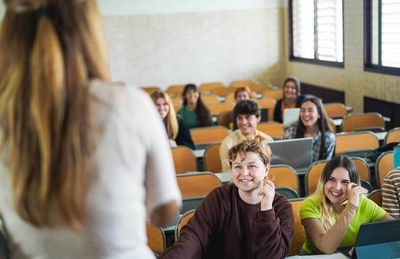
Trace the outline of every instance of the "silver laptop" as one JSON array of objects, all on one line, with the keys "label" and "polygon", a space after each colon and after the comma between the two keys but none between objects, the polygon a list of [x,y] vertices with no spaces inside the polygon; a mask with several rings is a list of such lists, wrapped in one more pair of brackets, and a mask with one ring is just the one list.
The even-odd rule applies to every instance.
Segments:
[{"label": "silver laptop", "polygon": [[312,162],[312,138],[298,138],[296,139],[284,140],[280,140],[268,143],[272,151],[272,158],[271,165],[280,164],[285,164],[290,166],[294,168],[298,174],[304,174]]},{"label": "silver laptop", "polygon": [[283,114],[283,125],[285,129],[291,126],[295,123],[298,122],[300,112],[300,108],[286,108],[288,109],[284,109]]}]

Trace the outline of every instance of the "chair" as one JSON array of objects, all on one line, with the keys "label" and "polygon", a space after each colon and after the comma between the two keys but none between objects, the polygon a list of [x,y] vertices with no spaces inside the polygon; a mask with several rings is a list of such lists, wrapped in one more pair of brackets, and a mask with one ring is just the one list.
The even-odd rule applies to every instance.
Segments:
[{"label": "chair", "polygon": [[328,117],[335,118],[342,118],[346,116],[347,116],[347,111],[345,106],[343,103],[336,102],[332,103],[323,103],[325,111]]},{"label": "chair", "polygon": [[299,212],[300,210],[300,206],[304,199],[303,198],[299,198],[297,199],[291,199],[290,202],[292,206],[293,213],[294,219],[294,226],[293,224],[294,233],[292,243],[289,250],[288,255],[288,256],[299,255],[301,248],[305,241],[305,232],[304,228],[301,223],[301,220]]},{"label": "chair", "polygon": [[172,85],[167,88],[166,93],[167,93],[172,97],[181,97],[182,92],[183,92],[185,85],[183,84],[179,84],[181,85]]},{"label": "chair", "polygon": [[365,153],[369,151],[373,150],[379,147],[379,141],[373,133],[369,131],[363,132],[346,132],[336,133],[336,139],[335,156],[342,154],[346,152],[358,152],[360,153],[352,156],[360,156],[364,157]]},{"label": "chair", "polygon": [[215,123],[219,126],[223,126],[229,129],[230,128],[229,126],[232,121],[233,123],[233,115],[232,111],[222,111],[224,112],[220,112],[217,117],[217,122]]},{"label": "chair", "polygon": [[287,165],[279,164],[281,165],[272,165],[270,168],[269,173],[267,177],[267,179],[269,179],[273,182],[276,187],[288,187],[293,189],[298,193],[300,192],[299,179],[295,169]]},{"label": "chair", "polygon": [[216,95],[203,95],[201,98],[206,105],[207,106],[209,105],[207,104],[216,103],[220,103],[219,97]]},{"label": "chair", "polygon": [[226,96],[231,93],[234,93],[236,89],[237,88],[229,87],[218,87],[220,88],[215,88],[211,90],[210,94],[221,96],[225,97]]},{"label": "chair", "polygon": [[262,132],[276,139],[280,139],[282,136],[284,132],[284,128],[283,128],[282,124],[272,121],[270,122],[262,122],[257,124],[257,129]]},{"label": "chair", "polygon": [[268,121],[273,121],[274,119],[274,110],[276,103],[276,99],[270,98],[265,98],[257,100],[257,102],[259,105],[261,109],[268,109]]},{"label": "chair", "polygon": [[224,138],[230,134],[229,130],[225,127],[221,126],[210,126],[206,127],[194,128],[190,129],[190,134],[195,145],[198,146],[200,145],[207,146],[212,143],[218,142],[222,142]]},{"label": "chair", "polygon": [[[229,94],[225,96],[225,102],[229,102],[236,103],[235,94],[236,93],[233,92],[229,93]],[[250,96],[250,98],[254,100],[258,99],[257,98],[251,91]]]},{"label": "chair", "polygon": [[316,189],[323,170],[328,160],[321,160],[315,162],[310,166],[305,174],[305,181],[304,179],[305,184],[305,188],[306,196],[308,196],[312,194]]},{"label": "chair", "polygon": [[171,148],[174,163],[176,174],[180,174],[188,172],[197,171],[197,159],[195,155],[191,149],[185,146],[179,146]]},{"label": "chair", "polygon": [[175,226],[175,242],[179,238],[182,227],[187,224],[187,223],[194,214],[195,212],[195,210],[190,210],[183,214],[178,221]]},{"label": "chair", "polygon": [[278,100],[283,98],[283,91],[281,90],[268,90],[263,92],[263,98],[272,98]]},{"label": "chair", "polygon": [[166,239],[165,234],[162,228],[158,227],[156,227],[147,222],[146,223],[146,229],[148,241],[148,245],[152,251],[158,255],[162,253],[165,250],[166,246]]},{"label": "chair", "polygon": [[144,90],[146,92],[150,95],[154,92],[157,91],[161,91],[161,89],[157,86],[146,86],[144,87],[140,87],[140,89]]},{"label": "chair", "polygon": [[353,157],[351,158],[354,163],[355,164],[359,174],[360,178],[368,182],[370,182],[370,170],[369,166],[366,161],[362,158],[357,157]]},{"label": "chair", "polygon": [[234,88],[247,86],[251,87],[249,86],[255,85],[255,82],[252,80],[236,80],[238,81],[233,81],[230,85],[230,87],[234,87]]},{"label": "chair", "polygon": [[366,197],[375,202],[378,206],[382,207],[382,200],[383,202],[382,194],[382,189],[377,189],[373,191],[369,193],[368,193]]},{"label": "chair", "polygon": [[203,156],[203,160],[204,170],[208,172],[211,172],[216,173],[221,172],[222,168],[221,160],[219,155],[219,151],[221,143],[213,143],[215,144],[210,144],[206,149]]},{"label": "chair", "polygon": [[362,114],[356,114],[348,115],[344,117],[341,125],[341,131],[344,132],[350,132],[361,128],[361,129],[365,130],[377,128],[381,128],[385,129],[385,123],[383,117],[378,113],[364,113]]},{"label": "chair", "polygon": [[268,90],[272,90],[271,85],[250,85],[249,87],[251,91],[257,93],[257,94],[261,94],[265,91]]},{"label": "chair", "polygon": [[[172,104],[175,109],[175,112],[176,110],[177,112],[182,106],[182,100],[178,98],[171,98],[171,100]],[[180,108],[178,109],[175,108]]]},{"label": "chair", "polygon": [[275,191],[283,195],[288,199],[293,199],[298,198],[300,197],[298,193],[298,192],[293,189],[289,187],[288,187],[280,186],[282,187],[277,187],[276,186]]},{"label": "chair", "polygon": [[379,189],[383,187],[383,181],[386,176],[390,171],[394,169],[393,156],[393,151],[389,151],[382,153],[377,159],[375,163],[375,176],[378,188]]},{"label": "chair", "polygon": [[232,111],[234,107],[234,104],[230,102],[225,102],[223,103],[211,103],[207,104],[207,106],[212,116],[213,115],[217,115],[222,112],[225,111]]},{"label": "chair", "polygon": [[216,88],[225,87],[223,83],[219,82],[213,82],[211,83],[204,83],[199,86],[199,90],[202,95],[203,95],[202,97],[206,95],[209,95],[211,91],[212,90]]},{"label": "chair", "polygon": [[336,126],[334,122],[331,118],[330,119],[329,117],[328,123],[331,128],[332,131],[335,135],[337,132]]},{"label": "chair", "polygon": [[383,144],[384,142],[384,145],[391,143],[398,142],[400,142],[400,127],[396,127],[388,131],[386,135]]}]

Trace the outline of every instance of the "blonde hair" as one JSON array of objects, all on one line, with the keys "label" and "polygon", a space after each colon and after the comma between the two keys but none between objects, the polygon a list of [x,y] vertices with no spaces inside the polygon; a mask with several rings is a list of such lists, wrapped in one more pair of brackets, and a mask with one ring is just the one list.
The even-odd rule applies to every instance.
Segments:
[{"label": "blonde hair", "polygon": [[235,161],[238,155],[242,162],[246,157],[246,152],[252,152],[257,153],[265,166],[270,165],[271,157],[272,153],[270,147],[265,143],[265,139],[262,135],[257,135],[252,138],[248,138],[242,141],[234,146],[230,148],[227,155],[230,166],[232,166],[233,161]]},{"label": "blonde hair", "polygon": [[5,0],[7,9],[3,21],[0,34],[0,102],[1,130],[3,134],[1,149],[8,148],[10,153],[9,169],[14,206],[20,217],[35,226],[51,226],[50,213],[54,205],[61,217],[70,227],[81,228],[86,213],[86,195],[90,179],[91,158],[95,149],[97,141],[90,105],[91,96],[89,90],[90,80],[96,78],[109,81],[109,69],[99,21],[99,14],[94,0],[81,1],[65,0],[32,1]]},{"label": "blonde hair", "polygon": [[164,121],[168,137],[175,140],[177,136],[179,131],[179,127],[176,113],[173,105],[171,99],[168,94],[161,91],[155,91],[150,95],[154,103],[156,103],[157,99],[161,98],[164,99],[167,104],[169,108],[169,111]]}]

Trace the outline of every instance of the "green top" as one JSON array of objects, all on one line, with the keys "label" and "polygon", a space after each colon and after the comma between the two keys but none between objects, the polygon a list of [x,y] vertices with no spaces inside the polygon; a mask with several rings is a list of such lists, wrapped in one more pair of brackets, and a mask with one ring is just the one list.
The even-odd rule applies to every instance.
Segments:
[{"label": "green top", "polygon": [[[365,197],[361,197],[359,206],[339,246],[339,247],[350,246],[354,246],[358,232],[361,225],[365,223],[374,222],[379,221],[386,213],[382,208],[369,199]],[[318,202],[318,198],[315,196],[311,196],[303,201],[300,208],[300,219],[310,218],[314,218],[321,219],[320,208]],[[323,254],[313,243],[310,238],[306,234],[305,238],[305,242],[302,247],[305,252],[309,254]],[[339,214],[334,213],[334,216],[336,220],[339,218]]]},{"label": "green top", "polygon": [[188,110],[186,107],[182,107],[178,112],[178,113],[184,120],[188,128],[190,129],[198,127],[200,127],[200,124],[199,126],[197,115],[195,111]]}]

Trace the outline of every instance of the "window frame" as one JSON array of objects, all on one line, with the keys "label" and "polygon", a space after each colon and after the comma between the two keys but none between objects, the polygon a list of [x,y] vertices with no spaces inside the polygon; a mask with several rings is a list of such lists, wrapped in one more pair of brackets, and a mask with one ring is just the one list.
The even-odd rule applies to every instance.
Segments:
[{"label": "window frame", "polygon": [[[372,45],[373,39],[372,35],[373,33],[373,25],[372,27],[373,22],[372,15],[373,17],[372,10],[373,12],[372,5],[372,0],[364,0],[364,71],[368,72],[372,72],[391,75],[400,76],[400,68],[391,67],[383,66],[380,64],[377,65],[372,63],[373,43]],[[382,26],[381,23],[382,17],[381,12],[382,6],[380,0],[379,0],[378,9],[379,7],[378,16],[378,45],[379,43],[378,50],[378,59],[381,64],[381,57],[382,53],[381,48],[381,40],[382,36],[381,31]]]},{"label": "window frame", "polygon": [[[321,60],[315,57],[313,59],[305,58],[298,57],[294,56],[294,50],[293,45],[294,47],[293,38],[293,0],[288,0],[288,32],[289,40],[288,44],[289,50],[289,61],[299,62],[317,65],[328,66],[333,67],[344,68],[345,54],[344,37],[345,39],[344,30],[344,1],[342,0],[343,15],[342,16],[342,22],[343,30],[342,28],[343,35],[342,39],[343,49],[343,60],[342,62]],[[315,11],[314,14],[315,16]]]}]

